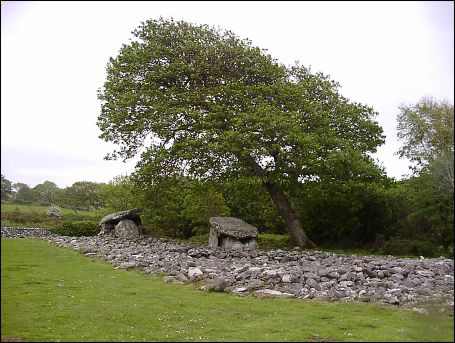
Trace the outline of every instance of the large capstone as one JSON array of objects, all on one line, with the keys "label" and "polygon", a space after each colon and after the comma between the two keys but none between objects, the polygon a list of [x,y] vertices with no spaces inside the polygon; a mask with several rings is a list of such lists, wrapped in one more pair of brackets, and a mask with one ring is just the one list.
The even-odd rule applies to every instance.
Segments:
[{"label": "large capstone", "polygon": [[[140,209],[131,209],[133,210],[128,210],[114,213],[106,216],[101,219],[100,224],[101,229],[99,235],[107,235],[105,234],[113,235],[121,237],[136,237],[142,234],[142,229],[140,215],[139,216]],[[133,232],[137,232],[134,235]],[[120,226],[118,225],[123,222]]]},{"label": "large capstone", "polygon": [[230,249],[253,249],[257,247],[256,238],[258,234],[257,228],[235,217],[212,217],[208,220],[211,225],[209,239],[209,247],[222,247]]}]

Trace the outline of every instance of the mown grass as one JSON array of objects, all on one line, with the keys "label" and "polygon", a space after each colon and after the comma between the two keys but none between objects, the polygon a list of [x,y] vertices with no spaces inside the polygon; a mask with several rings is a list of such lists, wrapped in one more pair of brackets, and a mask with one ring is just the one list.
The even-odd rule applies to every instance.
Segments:
[{"label": "mown grass", "polygon": [[197,290],[192,283],[181,286],[163,283],[160,277],[147,275],[137,271],[116,270],[110,265],[88,258],[73,250],[60,248],[50,243],[36,239],[9,239],[1,238],[1,329],[2,341],[13,338],[27,341],[294,341],[453,341],[453,318],[436,312],[426,316],[407,310],[400,310],[362,303],[331,303],[290,299],[259,299],[223,293],[209,293]]}]

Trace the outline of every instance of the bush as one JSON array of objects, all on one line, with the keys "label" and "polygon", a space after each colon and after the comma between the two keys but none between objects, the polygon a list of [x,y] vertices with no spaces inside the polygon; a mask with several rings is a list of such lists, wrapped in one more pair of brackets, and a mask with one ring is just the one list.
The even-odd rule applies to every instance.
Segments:
[{"label": "bush", "polygon": [[59,218],[62,216],[62,212],[60,207],[58,205],[52,204],[51,204],[46,212],[46,215],[49,217],[54,217]]},{"label": "bush", "polygon": [[190,237],[189,241],[192,242],[205,245],[208,245],[209,241],[209,233],[204,233],[206,234],[200,234]]},{"label": "bush", "polygon": [[268,250],[275,249],[288,249],[292,248],[292,241],[290,236],[286,234],[284,235],[265,233],[260,233],[257,238],[257,242],[260,249]]},{"label": "bush", "polygon": [[98,234],[100,230],[98,222],[92,221],[72,221],[68,222],[65,222],[58,226],[54,229],[52,231],[57,234],[64,236],[94,236]]},{"label": "bush", "polygon": [[387,241],[383,244],[381,249],[381,253],[386,254],[402,256],[417,256],[434,257],[439,256],[439,249],[435,245],[428,241],[415,240],[403,239],[392,239]]},{"label": "bush", "polygon": [[3,213],[2,212],[1,217],[2,221],[8,221],[12,223],[19,224],[27,225],[34,224],[39,224],[44,222],[48,222],[48,219],[44,214],[40,213],[25,212],[21,212],[17,209],[16,211]]}]

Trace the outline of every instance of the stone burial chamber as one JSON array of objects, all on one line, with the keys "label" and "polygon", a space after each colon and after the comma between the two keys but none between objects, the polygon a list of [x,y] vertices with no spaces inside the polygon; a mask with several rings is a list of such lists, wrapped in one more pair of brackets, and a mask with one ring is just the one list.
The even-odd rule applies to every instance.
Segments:
[{"label": "stone burial chamber", "polygon": [[257,228],[235,217],[211,217],[209,220],[210,225],[209,244],[210,247],[222,247],[230,249],[254,249],[257,247],[256,238],[258,234]]},{"label": "stone burial chamber", "polygon": [[109,235],[117,237],[130,238],[135,238],[140,237],[143,233],[142,224],[141,226],[140,209],[132,209],[130,210],[122,211],[110,214],[102,218],[100,222],[100,227],[101,229],[99,235]]}]

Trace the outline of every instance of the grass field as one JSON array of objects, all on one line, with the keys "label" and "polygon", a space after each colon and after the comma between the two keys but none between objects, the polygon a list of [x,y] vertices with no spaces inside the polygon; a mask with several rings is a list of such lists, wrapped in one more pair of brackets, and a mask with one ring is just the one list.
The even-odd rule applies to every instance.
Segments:
[{"label": "grass field", "polygon": [[[13,212],[18,210],[25,213],[32,213],[45,214],[48,209],[48,206],[27,205],[19,204],[5,203],[1,203],[1,212],[4,213],[9,212]],[[102,215],[100,211],[87,211],[77,210],[77,214],[78,216],[98,218]],[[71,209],[63,208],[61,210],[63,216],[68,215],[76,215],[75,211]]]},{"label": "grass field", "polygon": [[290,299],[259,299],[223,293],[209,293],[197,290],[193,283],[181,286],[163,283],[160,277],[147,275],[137,271],[116,270],[110,265],[90,259],[73,250],[60,248],[50,243],[36,239],[7,239],[1,238],[1,329],[2,341],[12,340],[33,341],[298,341],[416,341],[453,341],[453,318],[435,311],[426,316],[407,310],[401,310],[360,303],[331,303]]},{"label": "grass field", "polygon": [[61,210],[61,218],[51,218],[46,215],[46,211],[48,210],[48,206],[27,205],[7,203],[1,203],[1,218],[2,226],[23,227],[36,227],[53,229],[61,225],[65,221],[92,221],[97,222],[106,214],[100,211],[82,211],[78,210],[77,213],[71,209],[63,208]]}]

